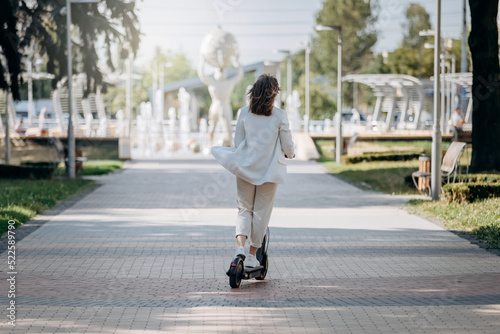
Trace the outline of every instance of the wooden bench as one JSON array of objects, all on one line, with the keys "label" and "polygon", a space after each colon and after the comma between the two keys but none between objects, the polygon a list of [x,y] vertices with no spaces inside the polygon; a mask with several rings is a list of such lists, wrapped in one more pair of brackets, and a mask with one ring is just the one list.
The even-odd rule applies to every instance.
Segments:
[{"label": "wooden bench", "polygon": [[[453,177],[453,183],[455,180],[460,158],[466,146],[466,142],[460,142],[454,141],[450,146],[443,158],[441,167],[441,171],[442,181],[447,181],[445,182],[450,183],[450,178]],[[412,174],[412,178],[415,185],[418,190],[428,191],[428,195],[432,194],[431,193],[431,189],[430,182],[425,183],[429,186],[425,189],[421,189],[417,180],[420,178],[424,178],[427,180],[431,180],[431,173],[421,171],[417,171]]]}]

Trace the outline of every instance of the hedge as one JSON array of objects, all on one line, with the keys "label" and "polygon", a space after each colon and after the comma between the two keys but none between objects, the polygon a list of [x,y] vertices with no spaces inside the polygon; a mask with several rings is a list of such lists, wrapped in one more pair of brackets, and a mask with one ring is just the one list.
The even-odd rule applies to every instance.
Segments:
[{"label": "hedge", "polygon": [[448,203],[454,202],[459,204],[467,202],[467,203],[471,203],[477,200],[490,198],[495,197],[500,197],[500,183],[483,183],[454,183],[446,184],[443,188],[444,196]]},{"label": "hedge", "polygon": [[500,183],[500,174],[469,174],[467,177],[469,183]]},{"label": "hedge", "polygon": [[55,172],[59,163],[55,162],[42,162],[40,163],[26,162],[19,165],[14,165],[0,164],[0,178],[9,179],[52,179]]},{"label": "hedge", "polygon": [[349,164],[354,164],[363,162],[382,161],[406,161],[418,159],[422,153],[422,151],[414,152],[390,152],[374,153],[355,156],[347,156],[344,161]]}]

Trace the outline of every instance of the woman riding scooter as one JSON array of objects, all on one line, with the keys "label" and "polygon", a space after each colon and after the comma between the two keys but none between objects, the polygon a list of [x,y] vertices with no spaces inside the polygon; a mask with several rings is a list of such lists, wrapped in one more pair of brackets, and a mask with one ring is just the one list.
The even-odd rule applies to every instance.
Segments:
[{"label": "woman riding scooter", "polygon": [[[286,172],[286,163],[285,158],[294,158],[294,146],[286,111],[279,108],[274,107],[274,100],[280,90],[278,82],[272,75],[263,74],[257,80],[248,93],[250,105],[240,109],[234,138],[235,148],[217,146],[212,148],[212,154],[222,166],[237,177],[238,212],[236,224],[236,230],[237,248],[235,256],[242,256],[246,267],[256,267],[260,265],[255,255],[262,244],[273,208],[275,195],[279,183],[284,183]],[[245,254],[244,245],[249,237],[250,244],[249,255]]]}]

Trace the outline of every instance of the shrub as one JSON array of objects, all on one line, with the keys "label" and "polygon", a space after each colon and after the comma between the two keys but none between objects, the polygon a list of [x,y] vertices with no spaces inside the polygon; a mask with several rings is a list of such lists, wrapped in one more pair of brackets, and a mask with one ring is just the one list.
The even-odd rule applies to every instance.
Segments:
[{"label": "shrub", "polygon": [[354,164],[362,162],[385,161],[408,161],[418,159],[422,152],[422,151],[414,152],[387,152],[366,154],[355,156],[347,156],[345,161],[349,164]]},{"label": "shrub", "polygon": [[469,174],[468,177],[468,182],[471,183],[500,183],[500,174]]},{"label": "shrub", "polygon": [[26,163],[19,165],[10,165],[4,164],[0,165],[0,178],[13,179],[52,179],[54,173],[57,168],[58,163],[43,162],[45,163]]},{"label": "shrub", "polygon": [[443,188],[444,196],[448,203],[471,203],[477,200],[481,199],[485,199],[495,197],[500,197],[500,183],[486,183],[466,183],[446,184]]},{"label": "shrub", "polygon": [[489,248],[500,249],[500,223],[494,223],[485,226],[481,226],[473,230],[472,233],[476,235],[478,239],[484,241],[488,242]]}]

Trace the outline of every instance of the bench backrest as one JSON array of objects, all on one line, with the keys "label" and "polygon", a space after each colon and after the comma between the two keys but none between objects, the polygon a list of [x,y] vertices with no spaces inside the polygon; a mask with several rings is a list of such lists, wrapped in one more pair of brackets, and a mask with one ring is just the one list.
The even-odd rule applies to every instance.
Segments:
[{"label": "bench backrest", "polygon": [[450,146],[445,155],[442,163],[441,170],[449,174],[450,173],[454,170],[457,163],[458,158],[460,157],[461,153],[464,148],[466,144],[465,142],[453,142]]}]

